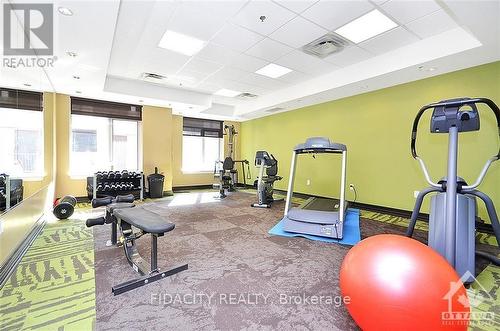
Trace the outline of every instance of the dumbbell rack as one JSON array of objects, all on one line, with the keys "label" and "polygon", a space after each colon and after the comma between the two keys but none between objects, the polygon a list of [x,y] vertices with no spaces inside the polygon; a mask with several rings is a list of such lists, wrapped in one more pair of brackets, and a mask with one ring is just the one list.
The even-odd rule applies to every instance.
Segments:
[{"label": "dumbbell rack", "polygon": [[10,208],[11,199],[10,194],[10,179],[9,175],[5,174],[2,174],[2,185],[2,191],[0,195],[0,198],[5,199],[5,211],[9,210]]},{"label": "dumbbell rack", "polygon": [[[98,194],[102,194],[110,196],[124,195],[132,193],[139,190],[139,196],[142,201],[144,197],[144,177],[143,172],[135,172],[136,175],[139,174],[139,177],[115,178],[98,178],[97,173],[93,173],[93,199],[97,199]],[[104,185],[105,183],[114,184],[119,184],[130,183],[134,185],[132,189],[118,190],[107,190],[97,191],[97,187],[100,185]],[[139,185],[137,188],[137,184]]]}]

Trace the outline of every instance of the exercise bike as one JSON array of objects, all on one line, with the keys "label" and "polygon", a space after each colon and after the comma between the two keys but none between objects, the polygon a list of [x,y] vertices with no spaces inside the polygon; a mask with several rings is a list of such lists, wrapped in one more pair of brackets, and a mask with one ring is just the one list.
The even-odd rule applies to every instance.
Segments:
[{"label": "exercise bike", "polygon": [[272,154],[269,154],[265,151],[257,151],[255,158],[255,164],[259,169],[259,173],[257,181],[257,192],[258,202],[251,205],[253,207],[266,208],[270,208],[273,202],[279,201],[283,201],[285,199],[273,199],[273,190],[274,182],[282,179],[283,177],[277,176],[278,168],[278,162]]},{"label": "exercise bike", "polygon": [[[480,131],[480,119],[477,104],[485,104],[494,112],[500,135],[500,110],[494,102],[485,98],[462,98],[441,101],[422,107],[414,120],[411,139],[411,149],[412,155],[419,163],[430,187],[419,192],[407,231],[407,237],[412,236],[423,200],[426,195],[433,192],[438,193],[431,197],[429,220],[428,245],[444,257],[455,269],[460,276],[464,276],[464,283],[474,282],[475,270],[475,255],[487,258],[496,265],[500,265],[500,259],[496,256],[475,250],[475,240],[477,209],[476,197],[481,199],[485,204],[496,240],[500,245],[500,226],[495,208],[491,199],[485,194],[476,189],[482,182],[491,164],[500,158],[500,151],[487,161],[477,179],[472,185],[468,185],[463,178],[457,176],[458,134],[463,132]],[[418,155],[416,149],[417,130],[419,121],[427,109],[433,109],[430,124],[430,133],[448,133],[448,158],[447,175],[435,184],[431,179],[428,171],[424,162]]]}]

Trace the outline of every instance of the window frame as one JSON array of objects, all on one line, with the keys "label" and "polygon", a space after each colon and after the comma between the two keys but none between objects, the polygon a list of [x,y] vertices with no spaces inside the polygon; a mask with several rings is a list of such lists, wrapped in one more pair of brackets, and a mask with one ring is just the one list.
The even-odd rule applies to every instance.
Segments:
[{"label": "window frame", "polygon": [[[9,174],[13,178],[17,178],[22,179],[26,181],[39,181],[43,180],[46,175],[45,164],[45,114],[43,108],[39,109],[32,109],[29,107],[25,109],[18,107],[3,107],[0,104],[0,110],[4,109],[14,111],[20,111],[33,112],[40,113],[41,118],[40,129],[40,154],[40,169],[32,173],[23,172],[22,174]],[[17,131],[21,130],[28,131],[36,131],[30,129],[15,127],[14,130],[14,143],[17,138]],[[14,145],[13,157],[16,153],[15,147]],[[43,106],[43,93],[42,95],[41,103]],[[22,92],[30,92],[28,91],[19,91]],[[4,89],[0,88],[0,90],[8,90]],[[37,94],[34,91],[33,94]]]},{"label": "window frame", "polygon": [[[218,156],[215,162],[220,161],[223,156],[224,148],[224,142],[223,138],[211,137],[204,136],[182,135],[181,158],[181,172],[184,174],[206,174],[210,173],[211,174],[215,171],[212,169],[203,170],[205,169],[191,170],[186,170],[184,166],[184,137],[188,137],[198,139],[202,138],[202,156],[203,160],[202,164],[204,164],[206,156],[205,151],[206,139],[218,139]],[[214,166],[215,168],[215,163]]]},{"label": "window frame", "polygon": [[[142,171],[142,148],[141,143],[142,121],[133,119],[126,119],[110,117],[99,116],[87,114],[82,114],[72,113],[70,117],[69,134],[69,175],[71,179],[84,179],[93,174],[93,172],[88,174],[75,173],[72,162],[73,146],[73,116],[75,115],[80,116],[105,118],[108,122],[109,127],[108,134],[108,159],[111,165],[110,165],[109,169],[99,169],[96,171],[104,171],[125,170],[123,169],[114,169],[113,161],[114,149],[114,144],[113,140],[114,134],[114,121],[126,121],[135,123],[136,127],[136,144],[137,148],[136,165],[136,169],[129,169],[133,171]],[[76,129],[81,130],[85,129]]]}]

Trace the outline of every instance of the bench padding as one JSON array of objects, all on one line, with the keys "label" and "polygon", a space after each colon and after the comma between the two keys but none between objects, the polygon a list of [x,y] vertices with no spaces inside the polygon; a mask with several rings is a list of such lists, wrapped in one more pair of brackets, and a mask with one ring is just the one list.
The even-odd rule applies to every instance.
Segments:
[{"label": "bench padding", "polygon": [[160,234],[171,231],[175,228],[175,224],[171,223],[167,221],[162,217],[154,213],[139,207],[134,208],[118,209],[114,210],[113,215],[123,221],[147,233]]},{"label": "bench padding", "polygon": [[135,206],[135,204],[133,203],[127,203],[121,202],[119,203],[113,203],[109,205],[106,206],[107,211],[113,214],[114,211],[118,209],[131,208]]}]

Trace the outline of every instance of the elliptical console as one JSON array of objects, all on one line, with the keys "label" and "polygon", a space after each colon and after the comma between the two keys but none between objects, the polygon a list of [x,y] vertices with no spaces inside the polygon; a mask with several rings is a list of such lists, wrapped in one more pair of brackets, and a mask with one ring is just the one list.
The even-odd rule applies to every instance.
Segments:
[{"label": "elliptical console", "polygon": [[[432,196],[429,217],[428,245],[444,257],[456,270],[460,276],[466,275],[464,282],[473,282],[475,273],[475,254],[487,258],[495,264],[500,266],[500,259],[496,256],[475,250],[476,214],[477,216],[476,197],[482,200],[485,204],[497,242],[500,243],[500,226],[494,205],[491,199],[485,194],[476,189],[482,182],[491,164],[500,159],[500,151],[487,161],[476,181],[472,185],[468,185],[463,178],[457,177],[458,133],[463,132],[477,131],[481,128],[477,104],[486,104],[495,114],[500,137],[500,110],[494,102],[485,98],[462,98],[446,100],[427,105],[421,108],[414,121],[411,139],[411,149],[412,155],[420,164],[426,180],[431,186],[419,192],[407,231],[407,236],[412,237],[416,222],[424,197],[431,192],[438,192]],[[416,150],[417,128],[422,115],[429,109],[433,109],[430,126],[430,133],[448,133],[449,138],[447,176],[436,183],[432,181],[424,161],[418,155]]]}]

